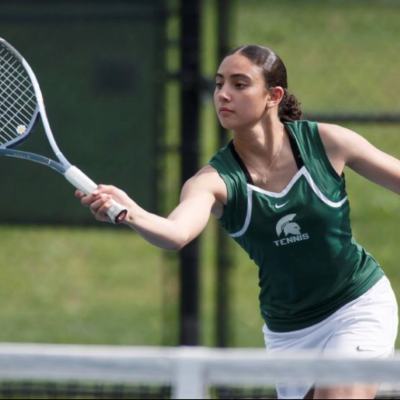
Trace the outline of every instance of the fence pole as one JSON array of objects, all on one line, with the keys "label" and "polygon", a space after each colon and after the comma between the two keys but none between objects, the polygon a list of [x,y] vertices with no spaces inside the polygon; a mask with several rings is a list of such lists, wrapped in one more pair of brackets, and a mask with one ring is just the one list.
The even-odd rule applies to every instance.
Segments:
[{"label": "fence pole", "polygon": [[[181,160],[181,186],[197,172],[199,168],[200,145],[199,141],[201,96],[200,41],[201,0],[181,0],[180,12],[181,16],[181,36],[180,40],[181,52]],[[180,253],[180,286],[181,290],[180,303],[180,345],[191,346],[199,346],[199,261],[200,255],[199,240],[195,240],[184,248]]]},{"label": "fence pole", "polygon": [[[232,266],[232,257],[229,251],[229,241],[230,239],[220,226],[218,227],[217,246],[217,274],[216,323],[216,343],[219,348],[224,348],[229,346],[230,311],[229,306],[231,299],[229,279],[229,272]],[[230,51],[232,14],[232,0],[217,0],[217,10],[218,16],[217,20],[218,28],[218,62],[221,62],[223,58]],[[228,132],[219,123],[219,146],[220,148],[226,145],[228,140]]]}]

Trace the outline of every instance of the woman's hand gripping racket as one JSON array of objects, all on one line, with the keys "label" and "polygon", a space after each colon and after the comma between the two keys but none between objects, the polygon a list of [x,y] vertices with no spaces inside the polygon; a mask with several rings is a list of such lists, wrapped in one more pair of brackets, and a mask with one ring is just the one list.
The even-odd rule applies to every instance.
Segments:
[{"label": "woman's hand gripping racket", "polygon": [[[76,167],[71,165],[63,155],[57,146],[48,121],[41,91],[35,75],[31,68],[23,57],[9,44],[5,40],[0,38],[0,155],[2,155],[24,159],[45,165],[64,175],[71,184],[88,195],[92,193],[97,189],[97,185]],[[22,151],[12,150],[28,139],[34,130],[40,116],[42,120],[49,142],[59,162],[47,158],[39,155]],[[113,223],[121,223],[127,217],[127,209],[111,199],[112,205],[107,214]]]}]

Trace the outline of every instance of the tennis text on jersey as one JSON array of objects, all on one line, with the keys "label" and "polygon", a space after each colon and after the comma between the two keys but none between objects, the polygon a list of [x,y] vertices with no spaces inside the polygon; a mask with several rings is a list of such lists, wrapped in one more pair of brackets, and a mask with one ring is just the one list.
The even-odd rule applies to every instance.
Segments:
[{"label": "tennis text on jersey", "polygon": [[277,241],[274,241],[274,244],[278,247],[288,245],[295,243],[311,239],[307,233],[303,234],[301,233],[301,229],[299,225],[293,221],[297,214],[291,214],[286,216],[279,221],[276,228],[277,234],[280,238],[284,233],[285,237]]}]

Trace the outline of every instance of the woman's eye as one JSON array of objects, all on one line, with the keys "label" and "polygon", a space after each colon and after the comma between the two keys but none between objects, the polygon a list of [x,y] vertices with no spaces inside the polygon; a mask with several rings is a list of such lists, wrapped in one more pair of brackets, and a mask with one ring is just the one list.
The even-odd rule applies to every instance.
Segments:
[{"label": "woman's eye", "polygon": [[[244,84],[235,84],[235,87],[238,89],[243,89],[247,86]],[[221,89],[223,85],[222,83],[216,83],[216,87],[217,89]]]}]

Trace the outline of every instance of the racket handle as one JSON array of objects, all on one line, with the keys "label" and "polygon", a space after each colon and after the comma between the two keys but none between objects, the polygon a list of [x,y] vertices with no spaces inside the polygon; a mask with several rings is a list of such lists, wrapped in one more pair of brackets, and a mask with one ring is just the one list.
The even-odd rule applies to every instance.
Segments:
[{"label": "racket handle", "polygon": [[[79,190],[83,191],[87,195],[92,193],[99,187],[94,182],[75,166],[71,166],[65,174],[66,179],[75,187]],[[112,207],[108,210],[107,214],[112,222],[116,224],[122,223],[125,219],[127,215],[127,209],[112,199],[111,201]]]}]

